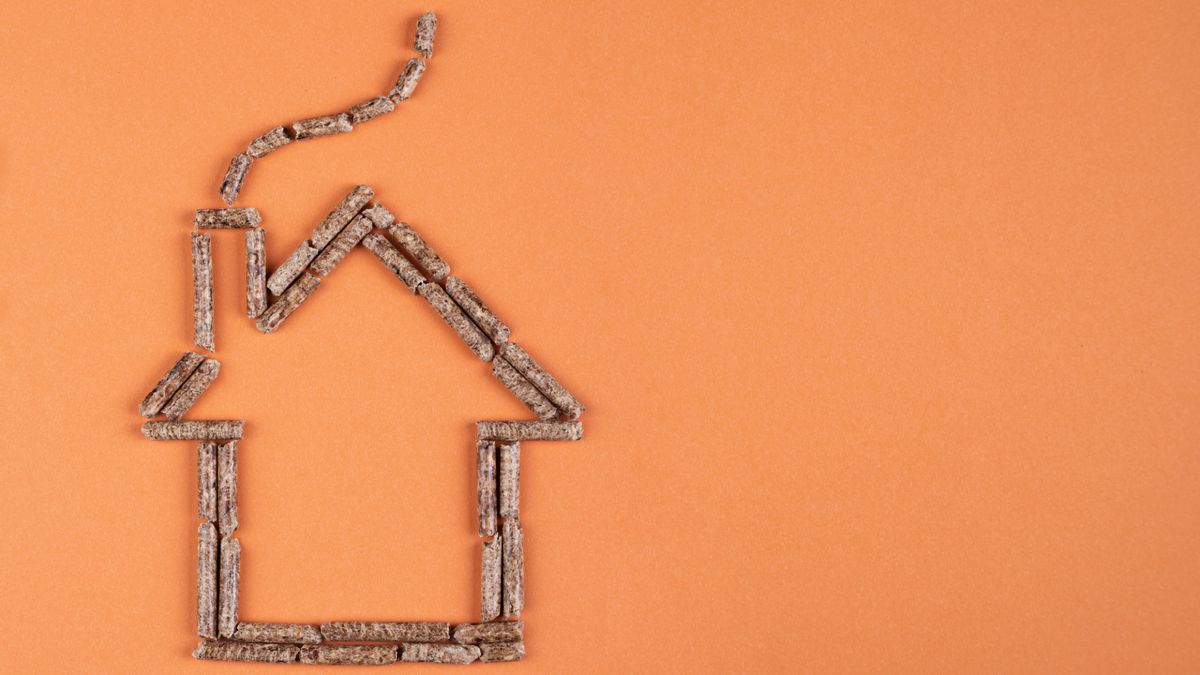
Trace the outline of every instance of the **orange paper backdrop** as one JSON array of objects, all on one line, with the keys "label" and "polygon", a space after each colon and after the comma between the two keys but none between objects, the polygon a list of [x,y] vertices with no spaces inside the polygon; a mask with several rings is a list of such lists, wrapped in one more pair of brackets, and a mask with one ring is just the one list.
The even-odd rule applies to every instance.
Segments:
[{"label": "orange paper backdrop", "polygon": [[[291,145],[253,165],[239,204],[262,210],[272,268],[357,181],[415,226],[513,327],[513,335],[589,405],[584,442],[526,444],[522,503],[527,542],[527,659],[512,672],[1183,672],[1200,664],[1200,357],[1199,12],[1195,3],[442,2],[435,55],[414,98],[346,136]],[[391,2],[7,2],[0,6],[0,422],[0,670],[12,672],[267,672],[268,667],[194,662],[195,449],[191,443],[152,443],[139,436],[136,403],[190,342],[189,214],[213,206],[228,158],[271,125],[346,108],[391,87],[423,5]],[[195,416],[248,418],[241,456],[242,617],[257,620],[470,619],[478,613],[478,542],[473,529],[473,421],[525,413],[432,311],[364,251],[354,251],[276,335],[262,336],[244,316],[241,233],[215,232],[218,381],[194,408]]]}]

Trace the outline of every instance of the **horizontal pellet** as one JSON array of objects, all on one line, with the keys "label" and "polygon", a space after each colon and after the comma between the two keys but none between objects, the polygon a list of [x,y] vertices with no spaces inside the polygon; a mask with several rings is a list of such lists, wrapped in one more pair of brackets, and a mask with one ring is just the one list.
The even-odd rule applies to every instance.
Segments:
[{"label": "horizontal pellet", "polygon": [[256,159],[262,157],[292,141],[291,137],[283,126],[277,126],[250,142],[246,153],[251,157]]},{"label": "horizontal pellet", "polygon": [[235,202],[244,182],[245,177],[252,163],[252,159],[247,153],[241,153],[233,157],[222,181],[219,191],[222,199],[227,205],[231,205]]},{"label": "horizontal pellet", "polygon": [[425,62],[419,58],[411,58],[406,63],[389,96],[395,104],[410,98],[425,70]]},{"label": "horizontal pellet", "polygon": [[467,624],[463,624],[455,626],[452,633],[453,640],[462,644],[472,644],[502,642],[514,642],[523,640],[524,621],[499,621]]},{"label": "horizontal pellet", "polygon": [[430,58],[433,52],[434,42],[437,25],[437,20],[436,15],[432,12],[427,12],[418,19],[415,35],[414,44],[414,49],[426,58]]},{"label": "horizontal pellet", "polygon": [[267,643],[291,643],[314,644],[322,642],[322,637],[318,627],[314,625],[300,624],[274,623],[239,622],[233,636],[234,640],[246,642]]},{"label": "horizontal pellet", "polygon": [[356,216],[363,210],[374,195],[373,189],[368,186],[359,184],[355,186],[339,203],[313,231],[310,239],[311,245],[317,249],[322,249]]},{"label": "horizontal pellet", "polygon": [[150,418],[158,414],[174,394],[183,384],[199,365],[205,361],[205,357],[198,353],[189,351],[184,353],[158,382],[142,401],[139,407],[139,412],[143,417]]},{"label": "horizontal pellet", "polygon": [[362,241],[363,245],[380,259],[392,272],[399,279],[415,294],[427,281],[423,274],[418,270],[381,234],[373,232],[364,237]]},{"label": "horizontal pellet", "polygon": [[220,363],[214,359],[208,358],[199,366],[176,392],[162,410],[166,417],[171,420],[176,420],[186,413],[217,377],[220,370]]},{"label": "horizontal pellet", "polygon": [[449,640],[449,622],[380,622],[334,621],[321,624],[321,632],[325,640],[344,642],[434,642]]},{"label": "horizontal pellet", "polygon": [[346,112],[337,114],[303,119],[292,123],[291,128],[295,140],[301,140],[314,137],[333,135],[351,132],[353,128],[350,117]]},{"label": "horizontal pellet", "polygon": [[265,333],[274,332],[316,289],[321,281],[316,277],[306,273],[289,288],[274,304],[270,306],[256,322],[257,329]]},{"label": "horizontal pellet", "polygon": [[250,228],[261,225],[261,216],[257,208],[225,208],[221,209],[200,209],[195,211],[194,226],[201,229],[227,229]]},{"label": "horizontal pellet", "polygon": [[495,350],[492,344],[449,296],[440,285],[433,283],[428,283],[421,286],[417,292],[430,303],[448,325],[457,333],[480,360],[487,361],[494,356]]},{"label": "horizontal pellet", "polygon": [[389,97],[383,96],[370,99],[353,107],[348,111],[353,125],[357,125],[369,121],[386,113],[391,112],[395,109],[395,104]]},{"label": "horizontal pellet", "polygon": [[494,376],[533,412],[541,419],[547,420],[557,417],[559,413],[558,409],[535,387],[523,376],[518,372],[501,355],[496,355],[492,362],[492,371]]},{"label": "horizontal pellet", "polygon": [[310,272],[325,277],[363,238],[372,228],[371,221],[359,215],[341,230],[326,247],[310,266]]},{"label": "horizontal pellet", "polygon": [[476,661],[480,655],[480,647],[472,645],[431,644],[428,643],[406,643],[401,646],[401,661],[452,664],[467,664]]},{"label": "horizontal pellet", "polygon": [[395,645],[307,645],[300,648],[299,660],[303,663],[308,664],[341,665],[385,665],[395,663],[399,657],[399,647]]},{"label": "horizontal pellet", "polygon": [[310,241],[305,240],[293,251],[285,261],[271,275],[267,283],[268,289],[276,296],[282,295],[292,283],[309,265],[320,251]]},{"label": "horizontal pellet", "polygon": [[445,279],[450,274],[450,266],[423,239],[409,224],[401,221],[394,223],[387,228],[390,234],[413,259],[429,276],[438,281]]},{"label": "horizontal pellet", "polygon": [[142,425],[142,432],[145,437],[154,440],[212,440],[241,439],[245,420],[169,420],[167,421],[148,421]]},{"label": "horizontal pellet", "polygon": [[277,644],[247,643],[218,640],[205,640],[199,644],[192,654],[194,659],[207,660],[248,662],[286,663],[296,661],[301,648],[295,645]]},{"label": "horizontal pellet", "polygon": [[478,421],[477,426],[477,438],[504,441],[543,440],[562,441],[569,441],[581,440],[583,431],[582,423],[578,421]]},{"label": "horizontal pellet", "polygon": [[585,409],[583,405],[521,347],[517,343],[508,342],[501,349],[501,355],[536,387],[557,407],[570,418],[575,419],[579,417]]},{"label": "horizontal pellet", "polygon": [[447,292],[472,320],[497,344],[501,344],[508,339],[510,332],[508,327],[487,307],[463,280],[455,276],[449,276],[445,282],[445,288]]},{"label": "horizontal pellet", "polygon": [[494,643],[484,643],[480,644],[480,662],[488,663],[499,662],[512,662],[519,661],[525,656],[525,650],[523,642],[496,642]]}]

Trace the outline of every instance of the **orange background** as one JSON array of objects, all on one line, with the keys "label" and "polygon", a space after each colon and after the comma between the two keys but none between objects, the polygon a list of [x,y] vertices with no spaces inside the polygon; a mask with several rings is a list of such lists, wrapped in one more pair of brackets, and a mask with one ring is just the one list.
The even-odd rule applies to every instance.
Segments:
[{"label": "orange background", "polygon": [[[522,672],[1183,672],[1200,664],[1200,422],[1199,15],[1196,3],[472,3],[441,1],[437,51],[413,100],[348,135],[291,145],[253,165],[239,204],[261,209],[273,268],[356,181],[417,228],[511,325],[517,339],[589,405],[582,444],[527,443],[522,512],[527,531],[527,656]],[[218,206],[217,185],[231,155],[271,125],[346,108],[391,87],[423,5],[390,2],[6,3],[0,11],[0,335],[1,443],[0,668],[14,672],[265,672],[272,667],[194,662],[195,448],[141,439],[136,404],[191,340],[188,235],[192,209]],[[339,618],[469,620],[478,613],[478,542],[473,529],[473,420],[526,415],[438,317],[366,252],[355,251],[276,335],[260,335],[243,314],[241,233],[215,232],[218,378],[193,415],[249,419],[240,462],[244,619],[315,622]]]}]

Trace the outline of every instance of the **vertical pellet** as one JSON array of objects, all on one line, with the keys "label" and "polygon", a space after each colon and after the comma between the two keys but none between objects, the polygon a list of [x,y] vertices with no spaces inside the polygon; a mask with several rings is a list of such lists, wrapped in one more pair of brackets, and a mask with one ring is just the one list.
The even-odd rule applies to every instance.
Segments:
[{"label": "vertical pellet", "polygon": [[248,317],[255,318],[260,316],[267,306],[266,268],[265,257],[265,230],[261,228],[255,228],[245,232],[246,266],[246,304]]},{"label": "vertical pellet", "polygon": [[196,345],[211,350],[215,349],[213,333],[213,317],[211,235],[204,233],[191,233],[191,241],[194,295],[194,341]]},{"label": "vertical pellet", "polygon": [[496,466],[496,442],[481,439],[477,443],[477,496],[478,530],[480,536],[493,536],[496,532],[497,503],[496,498],[497,483]]}]

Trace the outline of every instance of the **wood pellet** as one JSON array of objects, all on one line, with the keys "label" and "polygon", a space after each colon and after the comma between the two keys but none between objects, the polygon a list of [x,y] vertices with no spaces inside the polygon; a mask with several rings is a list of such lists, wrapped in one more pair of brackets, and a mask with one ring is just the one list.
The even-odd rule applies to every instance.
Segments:
[{"label": "wood pellet", "polygon": [[395,104],[389,97],[383,96],[370,99],[351,108],[348,112],[350,116],[352,125],[356,126],[392,111],[395,109]]},{"label": "wood pellet", "polygon": [[246,642],[273,643],[291,643],[314,644],[322,642],[322,637],[318,627],[314,625],[300,624],[271,623],[239,622],[233,636],[234,640]]},{"label": "wood pellet", "polygon": [[322,116],[299,120],[291,124],[292,135],[297,140],[303,140],[309,138],[347,133],[353,129],[350,117],[346,112],[332,115]]},{"label": "wood pellet", "polygon": [[381,204],[376,204],[368,208],[363,210],[362,215],[370,219],[375,226],[381,229],[386,229],[396,222],[393,214]]},{"label": "wood pellet", "polygon": [[312,246],[318,249],[322,249],[356,216],[363,210],[374,195],[373,189],[368,186],[359,184],[355,186],[313,231],[310,240]]},{"label": "wood pellet", "polygon": [[321,632],[325,640],[344,642],[433,642],[449,640],[450,634],[449,622],[381,622],[335,621],[321,624]]},{"label": "wood pellet", "polygon": [[245,153],[234,155],[224,176],[219,190],[222,200],[228,205],[232,205],[236,200],[252,162],[251,156]]},{"label": "wood pellet", "polygon": [[193,658],[203,660],[279,663],[295,662],[301,649],[295,645],[233,642],[220,640],[207,640],[200,643],[192,654]]},{"label": "wood pellet", "polygon": [[450,664],[467,664],[476,661],[480,655],[480,647],[471,645],[436,644],[422,643],[406,643],[401,646],[401,661]]},{"label": "wood pellet", "polygon": [[267,306],[266,266],[265,257],[265,230],[261,228],[255,228],[245,232],[246,266],[246,300],[247,316],[252,319],[260,316]]},{"label": "wood pellet", "polygon": [[497,513],[497,454],[495,441],[481,440],[477,442],[477,497],[478,531],[480,536],[491,536],[496,533]]},{"label": "wood pellet", "polygon": [[145,437],[151,440],[214,440],[241,439],[245,420],[181,420],[169,421],[148,421],[142,425],[142,432]]},{"label": "wood pellet", "polygon": [[525,656],[525,650],[523,642],[497,642],[493,643],[484,643],[480,644],[481,653],[479,660],[484,663],[501,662],[510,662],[519,661]]},{"label": "wood pellet", "polygon": [[432,12],[427,12],[418,19],[416,29],[414,41],[414,49],[426,58],[430,58],[433,52],[434,42],[437,25],[437,20],[436,15]]},{"label": "wood pellet", "polygon": [[499,478],[498,500],[500,517],[505,518],[517,518],[519,514],[520,480],[520,442],[508,442],[499,444],[498,448]]},{"label": "wood pellet", "polygon": [[389,93],[389,97],[394,103],[398,103],[411,97],[425,70],[425,62],[419,58],[411,58],[406,63],[393,88]]},{"label": "wood pellet", "polygon": [[498,535],[492,539],[482,541],[481,588],[481,621],[489,622],[497,618],[502,610],[502,597],[503,537]]},{"label": "wood pellet", "polygon": [[486,306],[463,280],[455,276],[449,276],[445,282],[445,290],[473,321],[497,344],[501,344],[508,339],[510,332],[508,327]]},{"label": "wood pellet", "polygon": [[281,147],[291,142],[292,139],[283,126],[277,126],[250,142],[246,153],[251,157],[256,159],[260,158]]},{"label": "wood pellet", "polygon": [[570,418],[577,419],[585,409],[583,405],[521,347],[516,343],[510,342],[501,347],[501,355],[536,387],[557,407]]},{"label": "wood pellet", "polygon": [[198,514],[200,518],[210,523],[214,523],[218,520],[217,499],[217,444],[213,442],[203,442],[198,445]]},{"label": "wood pellet", "polygon": [[267,282],[267,286],[271,293],[277,296],[282,295],[293,282],[309,265],[319,252],[318,248],[312,245],[311,241],[305,240],[299,244],[289,256],[271,275]]},{"label": "wood pellet", "polygon": [[214,359],[208,358],[199,366],[175,393],[161,411],[169,420],[176,420],[186,413],[217,377],[220,370],[220,363]]},{"label": "wood pellet", "polygon": [[448,325],[457,333],[480,360],[487,361],[494,356],[495,350],[491,342],[474,324],[442,288],[439,284],[427,283],[419,287],[418,293],[430,303]]},{"label": "wood pellet", "polygon": [[384,236],[376,232],[371,232],[364,237],[362,241],[363,246],[376,255],[411,292],[416,293],[427,281],[423,274],[415,267]]},{"label": "wood pellet", "polygon": [[252,228],[261,224],[261,215],[256,208],[223,208],[221,209],[199,209],[195,211],[194,226],[200,229],[237,229]]},{"label": "wood pellet", "polygon": [[310,272],[320,276],[326,276],[363,238],[372,228],[372,222],[360,215],[350,222],[325,248],[310,266]]},{"label": "wood pellet", "polygon": [[413,259],[429,276],[438,281],[445,279],[450,273],[450,266],[423,239],[408,223],[398,221],[388,226],[388,232]]},{"label": "wood pellet", "polygon": [[524,621],[500,621],[457,625],[453,628],[452,637],[454,641],[463,644],[473,644],[499,642],[514,642],[523,640]]},{"label": "wood pellet", "polygon": [[541,419],[546,420],[553,419],[559,415],[558,409],[527,379],[518,372],[501,356],[497,354],[492,361],[492,373],[504,386]]},{"label": "wood pellet", "polygon": [[219,610],[219,633],[221,637],[232,637],[236,629],[238,621],[238,603],[240,579],[240,543],[235,539],[222,539],[219,546],[220,550],[220,562],[219,577],[220,581]]},{"label": "wood pellet", "polygon": [[578,421],[478,421],[477,426],[477,438],[504,441],[542,440],[559,441],[574,441],[582,439],[582,423]]},{"label": "wood pellet", "polygon": [[200,637],[214,638],[218,637],[218,541],[216,529],[210,521],[200,525],[198,531],[197,597],[198,603],[198,615],[197,632]]},{"label": "wood pellet", "polygon": [[349,665],[385,665],[395,663],[399,657],[399,647],[395,645],[307,645],[300,648],[299,661],[306,664]]},{"label": "wood pellet", "polygon": [[503,550],[502,572],[503,576],[503,604],[502,615],[511,617],[519,615],[523,611],[524,599],[524,580],[523,533],[519,518],[513,517],[504,520],[502,528]]},{"label": "wood pellet", "polygon": [[142,401],[139,407],[140,414],[146,418],[151,418],[160,413],[163,407],[185,381],[205,359],[203,355],[190,351],[184,353],[158,382]]},{"label": "wood pellet", "polygon": [[219,533],[223,537],[230,537],[238,526],[237,493],[237,441],[230,441],[217,445],[217,507],[218,517],[217,521]]},{"label": "wood pellet", "polygon": [[194,296],[193,301],[194,335],[195,344],[209,350],[215,349],[213,334],[213,313],[211,239],[210,235],[203,233],[191,233],[191,243]]},{"label": "wood pellet", "polygon": [[316,290],[321,281],[316,277],[306,273],[289,288],[274,304],[270,306],[256,322],[257,329],[267,334],[273,332]]}]

